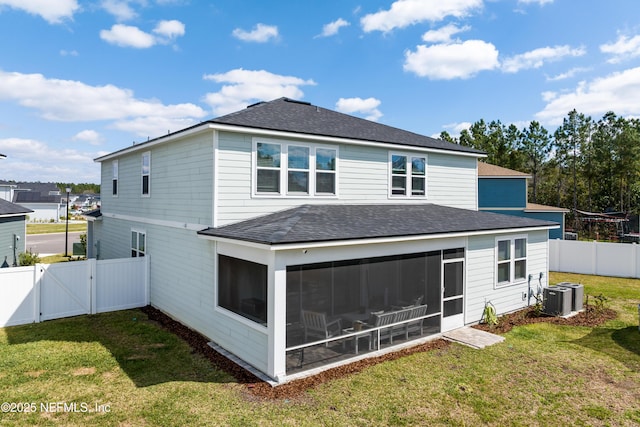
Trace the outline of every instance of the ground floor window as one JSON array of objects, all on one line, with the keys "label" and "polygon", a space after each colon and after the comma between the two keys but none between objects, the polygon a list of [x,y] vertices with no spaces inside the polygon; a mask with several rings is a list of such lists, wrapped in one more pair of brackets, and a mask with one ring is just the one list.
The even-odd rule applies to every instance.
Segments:
[{"label": "ground floor window", "polygon": [[131,235],[131,257],[141,257],[145,256],[146,252],[146,233],[141,231],[132,230]]},{"label": "ground floor window", "polygon": [[527,276],[527,238],[524,236],[517,236],[508,238],[500,238],[496,240],[496,278],[497,286],[503,286],[518,282],[525,281]]},{"label": "ground floor window", "polygon": [[266,325],[267,321],[267,266],[261,264],[223,255],[218,255],[218,305],[255,322]]}]

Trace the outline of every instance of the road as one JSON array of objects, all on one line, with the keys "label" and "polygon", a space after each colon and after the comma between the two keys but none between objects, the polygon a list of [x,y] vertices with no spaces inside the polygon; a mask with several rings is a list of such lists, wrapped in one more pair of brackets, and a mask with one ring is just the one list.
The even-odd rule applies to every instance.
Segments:
[{"label": "road", "polygon": [[[50,233],[48,234],[31,234],[26,236],[26,246],[27,250],[31,250],[34,254],[38,254],[40,257],[57,254],[64,254],[65,248],[65,233]],[[68,254],[71,255],[73,243],[80,243],[80,236],[84,232],[69,232]]]}]

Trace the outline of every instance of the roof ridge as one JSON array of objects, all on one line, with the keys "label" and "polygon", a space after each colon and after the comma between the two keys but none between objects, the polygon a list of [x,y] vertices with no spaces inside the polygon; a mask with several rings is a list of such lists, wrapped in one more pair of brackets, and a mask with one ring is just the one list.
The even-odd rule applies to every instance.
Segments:
[{"label": "roof ridge", "polygon": [[305,204],[293,209],[291,212],[293,215],[282,221],[281,225],[277,231],[272,234],[273,241],[279,241],[286,237],[287,235],[310,209],[311,205]]}]

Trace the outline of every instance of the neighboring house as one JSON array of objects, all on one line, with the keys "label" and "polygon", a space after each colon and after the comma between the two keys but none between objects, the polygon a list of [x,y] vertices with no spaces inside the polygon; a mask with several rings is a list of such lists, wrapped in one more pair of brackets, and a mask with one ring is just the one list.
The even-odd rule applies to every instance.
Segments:
[{"label": "neighboring house", "polygon": [[559,228],[549,230],[549,239],[564,239],[564,232],[565,214],[570,211],[567,209],[532,203],[528,203],[528,179],[531,179],[531,175],[521,172],[482,162],[478,162],[478,202],[479,210],[544,220],[551,221],[559,224]]},{"label": "neighboring house", "polygon": [[0,199],[0,267],[18,266],[18,257],[20,253],[25,252],[26,230],[26,215],[32,212],[31,210],[22,206]]},{"label": "neighboring house", "polygon": [[150,304],[211,339],[215,347],[243,361],[279,383],[357,358],[424,341],[445,332],[481,320],[486,303],[491,302],[500,314],[526,307],[535,288],[546,284],[548,271],[548,230],[557,226],[549,222],[478,211],[477,163],[483,152],[284,98],[261,104],[100,157],[102,178],[101,211],[91,212],[87,246],[101,259],[150,256]]},{"label": "neighboring house", "polygon": [[66,198],[60,192],[55,183],[25,182],[12,182],[2,181],[0,184],[0,198],[10,201],[30,209],[33,211],[28,218],[30,222],[57,222],[65,215],[66,207]]}]

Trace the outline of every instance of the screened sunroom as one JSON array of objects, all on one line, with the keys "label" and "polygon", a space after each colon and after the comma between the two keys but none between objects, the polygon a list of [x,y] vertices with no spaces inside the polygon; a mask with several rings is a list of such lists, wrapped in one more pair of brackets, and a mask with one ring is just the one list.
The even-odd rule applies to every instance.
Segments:
[{"label": "screened sunroom", "polygon": [[[441,316],[461,315],[463,310],[464,268],[464,247],[444,250],[287,266],[286,273],[286,324],[287,374],[320,366],[426,337],[441,332]],[[444,293],[440,292],[444,284]]]}]

